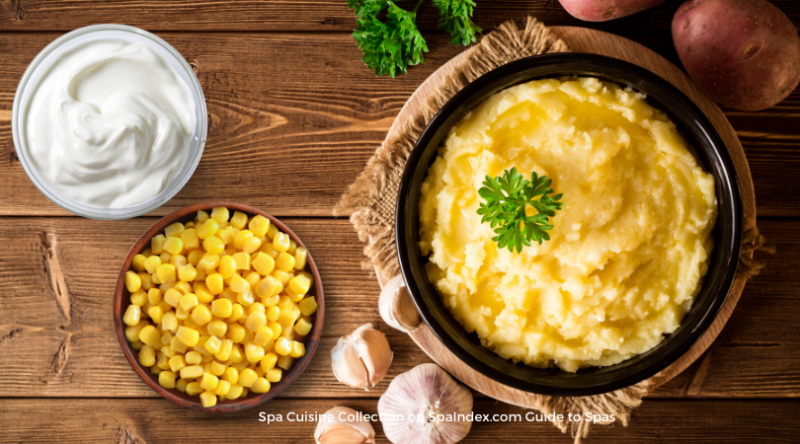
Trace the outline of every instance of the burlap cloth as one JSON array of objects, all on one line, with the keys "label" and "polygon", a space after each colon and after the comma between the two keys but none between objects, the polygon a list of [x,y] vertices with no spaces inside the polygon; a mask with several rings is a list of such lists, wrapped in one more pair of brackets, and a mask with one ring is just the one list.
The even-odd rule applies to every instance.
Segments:
[{"label": "burlap cloth", "polygon": [[[529,17],[521,30],[513,21],[503,23],[498,29],[483,36],[479,43],[468,49],[462,63],[451,72],[438,93],[429,95],[416,111],[416,115],[404,122],[401,130],[389,135],[369,161],[365,169],[348,189],[335,209],[335,215],[351,214],[350,219],[365,246],[364,251],[369,261],[364,263],[365,268],[375,267],[383,276],[394,276],[400,272],[396,254],[394,223],[397,191],[406,162],[421,133],[438,110],[454,95],[473,80],[498,67],[515,60],[538,54],[569,51],[566,44],[535,18]],[[579,413],[583,420],[585,411],[612,416],[626,426],[630,413],[656,385],[650,379],[630,387],[613,392],[589,397],[559,397],[536,395],[537,410],[546,413]],[[749,277],[758,273],[763,264],[753,260],[753,252],[764,248],[764,239],[755,228],[745,231],[743,243],[743,251],[737,275]],[[569,423],[565,421],[552,421],[564,433],[571,427],[576,444],[587,435],[590,423],[585,421]]]}]

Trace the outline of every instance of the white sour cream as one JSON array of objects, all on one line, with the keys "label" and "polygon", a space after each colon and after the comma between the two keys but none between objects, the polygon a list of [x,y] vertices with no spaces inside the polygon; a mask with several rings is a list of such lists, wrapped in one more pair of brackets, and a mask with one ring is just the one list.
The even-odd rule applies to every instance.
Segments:
[{"label": "white sour cream", "polygon": [[30,155],[35,166],[57,191],[72,199],[86,204],[112,208],[126,208],[142,203],[156,196],[178,172],[186,159],[196,122],[196,106],[189,87],[162,57],[144,44],[119,40],[99,40],[83,44],[66,53],[50,67],[36,88],[25,115],[24,135]]}]

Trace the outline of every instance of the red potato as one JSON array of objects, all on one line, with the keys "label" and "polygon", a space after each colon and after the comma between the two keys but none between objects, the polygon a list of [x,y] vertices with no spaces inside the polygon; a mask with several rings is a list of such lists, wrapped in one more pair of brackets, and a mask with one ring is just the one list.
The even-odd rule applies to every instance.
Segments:
[{"label": "red potato", "polygon": [[766,109],[780,102],[792,92],[800,81],[800,36],[791,21],[775,6],[765,0],[690,0],[681,6],[675,14],[672,24],[672,35],[679,58],[693,80],[716,101],[732,108],[751,111]]},{"label": "red potato", "polygon": [[562,5],[572,16],[581,20],[595,22],[602,22],[631,15],[653,7],[667,0],[559,0]]}]

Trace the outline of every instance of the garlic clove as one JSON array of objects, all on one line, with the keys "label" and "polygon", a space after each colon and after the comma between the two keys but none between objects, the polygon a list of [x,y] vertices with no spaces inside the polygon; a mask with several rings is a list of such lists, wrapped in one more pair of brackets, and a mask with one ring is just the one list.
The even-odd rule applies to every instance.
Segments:
[{"label": "garlic clove", "polygon": [[365,324],[358,328],[348,336],[342,337],[332,351],[332,365],[333,373],[339,381],[349,386],[357,388],[367,388],[376,384],[386,375],[392,360],[392,353],[387,339],[384,334],[374,329],[372,324]]},{"label": "garlic clove", "polygon": [[435,364],[422,364],[408,372],[398,375],[390,384],[387,391],[379,398],[378,409],[386,436],[394,444],[424,443],[429,444],[451,444],[462,440],[469,432],[472,422],[471,413],[473,405],[472,394],[467,388],[457,382],[440,367]]},{"label": "garlic clove", "polygon": [[417,328],[420,323],[420,317],[415,305],[408,291],[404,281],[402,275],[398,275],[393,278],[383,287],[379,300],[379,311],[383,320],[390,326],[406,333]]},{"label": "garlic clove", "polygon": [[337,406],[320,415],[320,420],[315,431],[315,439],[318,444],[363,444],[374,443],[374,430],[369,422],[358,418],[364,418],[356,411],[346,407]]}]

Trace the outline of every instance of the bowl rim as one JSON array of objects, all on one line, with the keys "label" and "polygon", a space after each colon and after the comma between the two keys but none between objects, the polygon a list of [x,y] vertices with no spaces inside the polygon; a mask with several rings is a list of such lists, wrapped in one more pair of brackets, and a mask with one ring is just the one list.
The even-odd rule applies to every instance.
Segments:
[{"label": "bowl rim", "polygon": [[[673,363],[689,350],[703,335],[713,322],[721,309],[733,284],[741,251],[743,216],[740,188],[737,173],[727,148],[714,127],[694,102],[675,86],[649,70],[619,59],[588,53],[552,53],[523,58],[498,67],[471,82],[447,101],[426,126],[409,155],[398,190],[395,212],[395,240],[401,274],[421,316],[437,338],[455,355],[474,370],[501,384],[527,392],[557,396],[587,396],[606,393],[633,385],[653,376]],[[419,261],[421,256],[415,254],[419,246],[408,244],[413,241],[405,237],[412,224],[417,234],[412,234],[413,240],[417,239],[419,221],[406,216],[407,210],[416,216],[417,212],[408,202],[413,180],[430,143],[451,115],[459,115],[446,131],[466,114],[487,98],[514,85],[537,79],[577,76],[611,77],[602,71],[617,71],[637,80],[627,84],[635,90],[642,91],[643,87],[656,88],[662,98],[667,96],[692,118],[692,127],[704,136],[712,148],[711,152],[730,193],[725,195],[731,208],[731,220],[722,221],[720,209],[721,184],[715,183],[718,207],[718,214],[714,231],[720,230],[720,223],[729,224],[730,239],[721,239],[715,245],[708,263],[708,271],[690,310],[685,314],[680,326],[670,336],[677,334],[698,302],[710,280],[713,265],[719,261],[725,272],[715,283],[720,289],[715,293],[705,295],[712,301],[683,341],[674,347],[664,356],[654,360],[651,354],[672,337],[664,339],[651,349],[612,366],[591,368],[600,369],[614,367],[641,356],[654,362],[627,375],[608,382],[575,387],[542,384],[523,380],[493,367],[469,352],[456,341],[436,319],[433,310],[428,306],[422,293],[422,287],[433,287],[425,275],[423,284],[416,281],[411,261]],[[482,91],[528,70],[540,67],[555,67],[581,64],[594,70],[590,75],[575,68],[543,75],[520,75],[518,79],[483,95]],[[479,92],[484,98],[473,103],[467,111],[460,113],[461,106]],[[661,102],[656,108],[672,116]],[[495,358],[509,363],[491,350],[487,349]],[[702,164],[707,163],[695,152],[696,159]],[[413,205],[418,206],[418,193],[413,198]],[[453,317],[446,307],[444,317]],[[706,171],[714,170],[706,164]],[[435,297],[440,297],[434,288]]]},{"label": "bowl rim", "polygon": [[[28,178],[41,193],[60,208],[80,216],[100,220],[122,220],[145,214],[163,205],[180,192],[192,177],[201,159],[207,139],[208,128],[206,100],[199,79],[185,58],[168,42],[154,34],[143,29],[127,25],[115,24],[96,24],[79,28],[62,35],[51,42],[35,56],[24,72],[17,86],[12,107],[11,127],[14,147],[21,164]],[[195,114],[197,118],[195,131],[197,148],[193,158],[189,158],[190,148],[181,168],[169,182],[166,188],[150,199],[130,207],[116,208],[87,204],[68,197],[60,192],[46,180],[30,159],[25,132],[25,112],[33,98],[35,89],[29,93],[28,89],[37,87],[42,75],[54,65],[53,61],[46,66],[42,65],[51,54],[59,50],[74,39],[97,33],[104,32],[126,33],[149,42],[150,47],[165,51],[180,68],[189,80],[186,86],[191,94],[196,106]],[[168,60],[168,64],[178,72],[177,68]]]},{"label": "bowl rim", "polygon": [[319,307],[316,311],[312,331],[304,340],[307,352],[300,358],[295,360],[291,368],[278,383],[272,384],[270,390],[257,396],[250,394],[243,399],[221,401],[211,408],[202,407],[199,397],[186,395],[175,389],[166,389],[160,386],[156,376],[150,373],[150,369],[138,363],[138,352],[132,349],[124,334],[124,327],[122,317],[124,310],[130,302],[130,294],[124,284],[125,273],[131,269],[132,258],[148,247],[152,237],[163,232],[168,225],[185,218],[200,210],[209,210],[215,207],[224,206],[233,211],[239,211],[252,215],[261,215],[269,219],[272,224],[285,233],[300,246],[307,248],[300,238],[282,222],[273,216],[257,208],[239,203],[222,201],[212,201],[190,205],[175,211],[161,218],[147,229],[134,243],[124,259],[116,284],[112,307],[116,337],[128,362],[139,377],[154,391],[164,398],[179,406],[203,412],[216,413],[237,412],[257,406],[277,396],[289,386],[305,369],[311,360],[319,344],[323,332],[325,306],[323,289],[318,269],[310,251],[308,251],[306,268],[312,273],[315,281],[314,288],[316,300]]}]

